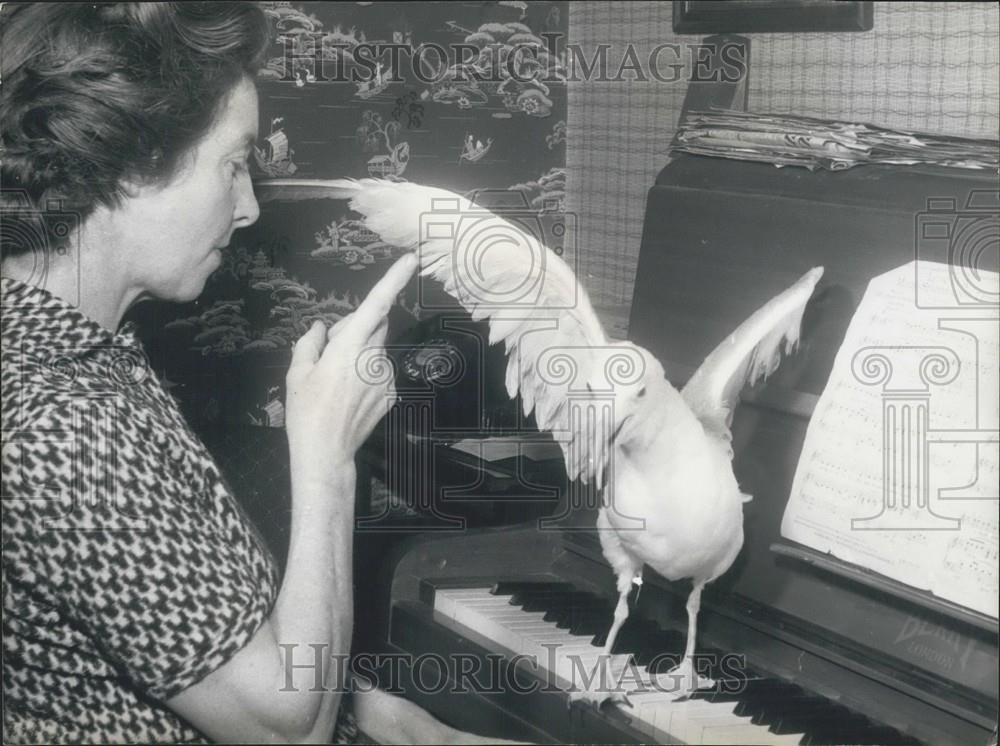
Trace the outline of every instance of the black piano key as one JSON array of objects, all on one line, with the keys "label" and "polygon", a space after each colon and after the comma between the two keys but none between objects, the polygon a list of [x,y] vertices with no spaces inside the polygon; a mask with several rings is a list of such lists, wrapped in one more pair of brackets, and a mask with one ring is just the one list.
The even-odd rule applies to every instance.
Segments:
[{"label": "black piano key", "polygon": [[683,659],[683,640],[679,646],[675,645],[663,650],[658,651],[645,666],[649,673],[655,675],[663,675],[668,673],[674,669]]},{"label": "black piano key", "polygon": [[[797,712],[801,715],[811,712],[816,712],[815,708],[804,695],[792,695],[782,692],[776,696],[758,699],[754,701],[744,708],[745,715],[749,716],[754,724],[766,726],[773,732],[778,732],[774,725],[783,713],[791,711]],[[793,730],[782,730],[782,732],[801,732]]]},{"label": "black piano key", "polygon": [[553,623],[559,628],[567,628],[570,624],[573,617],[587,611],[603,611],[600,606],[581,603],[561,608],[554,608],[545,612],[544,621]]},{"label": "black piano key", "polygon": [[519,605],[526,611],[544,612],[543,621],[553,624],[555,628],[567,630],[570,634],[591,636],[609,627],[612,621],[612,611],[607,601],[590,594],[574,590],[566,584],[523,584],[523,587],[515,588],[509,585],[502,590],[513,590],[512,604]]},{"label": "black piano key", "polygon": [[800,732],[807,734],[802,744],[869,743],[882,743],[883,739],[873,732],[872,724],[867,719],[821,697],[804,694],[791,699],[782,705],[780,714],[772,713],[764,720],[773,720],[777,721],[768,729],[777,734]]},{"label": "black piano key", "polygon": [[619,631],[611,650],[612,654],[634,653],[641,648],[645,640],[649,638],[653,632],[652,626],[642,619],[630,617],[623,625]]},{"label": "black piano key", "polygon": [[865,717],[852,713],[845,708],[840,708],[841,713],[831,728],[831,740],[840,743],[877,743],[881,744],[906,743],[907,741],[897,740],[900,735],[896,731],[892,731],[895,737],[877,732],[882,729],[873,729],[873,724]]},{"label": "black piano key", "polygon": [[777,679],[757,678],[745,682],[736,691],[725,687],[718,687],[710,692],[706,698],[714,702],[737,702],[734,713],[740,716],[752,717],[766,709],[769,705],[774,706],[778,703],[789,699],[791,693],[789,688]]},{"label": "black piano key", "polygon": [[555,623],[559,628],[565,628],[569,626],[571,618],[582,613],[591,612],[605,613],[606,606],[597,599],[589,594],[575,592],[564,597],[551,599],[549,607],[545,609],[537,609],[546,611],[544,621]]},{"label": "black piano key", "polygon": [[567,626],[572,618],[582,613],[589,611],[598,611],[597,607],[590,606],[580,603],[574,603],[567,601],[564,605],[552,608],[547,611],[545,616],[552,621],[559,627],[563,627]]},{"label": "black piano key", "polygon": [[646,668],[658,656],[675,654],[678,660],[683,650],[684,642],[683,636],[675,632],[668,632],[654,627],[654,630],[647,639],[643,640],[637,651],[633,652],[637,665]]},{"label": "black piano key", "polygon": [[[631,614],[625,621],[616,636],[612,650],[612,654],[619,654],[630,653],[634,655],[643,645],[646,639],[655,632],[656,628],[646,620]],[[607,609],[607,625],[594,636],[593,644],[600,647],[604,646],[614,620],[614,609],[610,604]]]},{"label": "black piano key", "polygon": [[568,628],[571,634],[575,636],[582,636],[593,637],[602,631],[606,632],[606,629],[611,623],[610,615],[603,611],[582,611],[582,612],[571,614],[570,621]]},{"label": "black piano key", "polygon": [[868,743],[872,740],[866,736],[864,719],[829,701],[806,693],[800,687],[771,680],[750,686],[738,703],[734,713],[740,716],[750,717],[753,724],[768,727],[771,732],[780,735],[795,733],[807,734],[802,743]]},{"label": "black piano key", "polygon": [[829,726],[829,716],[833,709],[828,701],[803,693],[791,698],[780,707],[769,713],[768,724],[772,732],[778,733],[801,732],[806,733],[809,739],[813,739],[819,736],[825,726]]},{"label": "black piano key", "polygon": [[491,587],[490,594],[498,596],[510,596],[519,590],[524,586],[524,583],[510,582],[498,582]]},{"label": "black piano key", "polygon": [[781,682],[772,678],[760,677],[750,672],[747,677],[738,681],[723,678],[722,672],[710,666],[708,671],[717,682],[714,688],[701,690],[692,694],[690,698],[715,703],[736,703],[735,714],[744,715],[754,711],[768,701],[776,700],[785,694]]},{"label": "black piano key", "polygon": [[[887,726],[868,721],[859,731],[853,739],[851,743],[885,746],[912,746],[920,743],[917,740]],[[821,733],[810,738],[810,743],[821,744],[832,744],[836,742],[835,737],[827,737]]]},{"label": "black piano key", "polygon": [[589,594],[573,592],[565,595],[549,597],[544,608],[537,610],[543,610],[552,618],[558,618],[573,611],[590,610],[603,610],[603,606]]},{"label": "black piano key", "polygon": [[566,596],[566,592],[554,591],[532,591],[518,593],[511,597],[510,604],[520,606],[525,612],[534,612],[547,610],[562,604]]}]

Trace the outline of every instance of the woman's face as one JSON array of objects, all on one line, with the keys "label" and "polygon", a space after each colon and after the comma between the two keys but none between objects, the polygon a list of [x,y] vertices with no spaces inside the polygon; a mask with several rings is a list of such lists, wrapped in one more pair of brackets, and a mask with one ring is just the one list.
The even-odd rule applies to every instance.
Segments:
[{"label": "woman's face", "polygon": [[212,128],[187,156],[173,180],[164,185],[141,186],[134,189],[116,213],[116,233],[130,286],[141,294],[178,302],[190,301],[200,295],[209,276],[221,264],[221,249],[227,246],[234,230],[255,223],[259,213],[247,168],[247,160],[257,136],[258,102],[256,90],[248,79],[243,79],[232,91]]}]

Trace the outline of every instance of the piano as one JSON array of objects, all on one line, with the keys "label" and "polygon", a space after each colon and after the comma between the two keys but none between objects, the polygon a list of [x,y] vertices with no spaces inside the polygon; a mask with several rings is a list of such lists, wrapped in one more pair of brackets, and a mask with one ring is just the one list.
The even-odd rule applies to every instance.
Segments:
[{"label": "piano", "polygon": [[[658,355],[674,385],[681,386],[709,351],[745,317],[815,264],[827,271],[804,317],[802,346],[768,382],[746,395],[733,423],[736,476],[754,500],[745,506],[745,547],[733,567],[704,591],[697,648],[718,685],[683,702],[645,685],[679,659],[685,641],[687,585],[667,582],[648,569],[614,653],[613,668],[631,671],[632,705],[607,704],[600,709],[568,701],[566,653],[594,656],[610,624],[616,596],[613,578],[594,533],[595,508],[565,483],[549,521],[463,531],[435,530],[398,543],[382,567],[373,633],[386,656],[377,671],[382,686],[404,694],[455,727],[541,743],[987,744],[996,742],[998,695],[998,622],[784,541],[778,532],[811,412],[828,377],[837,350],[869,279],[914,259],[965,261],[939,242],[925,242],[918,228],[930,211],[942,220],[997,219],[997,174],[916,167],[864,166],[837,173],[681,154],[663,168],[648,196],[628,337]],[[991,249],[975,255],[982,268],[996,270],[996,230]]]}]

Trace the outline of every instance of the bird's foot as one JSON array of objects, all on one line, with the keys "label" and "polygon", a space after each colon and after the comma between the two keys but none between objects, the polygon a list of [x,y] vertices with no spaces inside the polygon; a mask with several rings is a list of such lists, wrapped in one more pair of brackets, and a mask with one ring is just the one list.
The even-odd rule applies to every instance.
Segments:
[{"label": "bird's foot", "polygon": [[668,691],[675,693],[678,699],[686,699],[699,690],[713,688],[716,684],[715,680],[699,675],[694,667],[692,659],[686,657],[681,663],[669,672],[658,677],[658,683]]},{"label": "bird's foot", "polygon": [[574,686],[569,692],[567,708],[578,702],[599,710],[605,703],[622,704],[633,707],[626,690],[622,687],[621,675],[630,657],[626,655],[611,656],[607,653],[602,653],[593,664],[593,669],[584,668],[578,681],[575,675],[572,679]]},{"label": "bird's foot", "polygon": [[609,703],[633,707],[632,703],[629,698],[627,692],[620,690],[586,689],[570,690],[568,699],[567,707],[571,707],[577,703],[599,710],[605,703]]}]

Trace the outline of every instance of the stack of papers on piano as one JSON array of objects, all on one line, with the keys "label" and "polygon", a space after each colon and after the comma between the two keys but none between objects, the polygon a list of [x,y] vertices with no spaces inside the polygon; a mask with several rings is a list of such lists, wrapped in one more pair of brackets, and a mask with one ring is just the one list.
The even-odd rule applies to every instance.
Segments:
[{"label": "stack of papers on piano", "polygon": [[933,165],[956,168],[997,170],[1000,166],[1000,143],[992,140],[978,140],[891,130],[867,124],[832,121],[801,116],[762,114],[725,110],[689,112],[681,122],[671,150],[701,155],[771,163],[777,166],[801,166],[811,169],[843,170],[860,164]]},{"label": "stack of papers on piano", "polygon": [[998,352],[1000,279],[996,273],[917,261],[873,279],[853,318],[827,384],[811,419],[781,528],[782,536],[994,618],[998,617],[998,481],[1000,454],[1000,356]]}]

